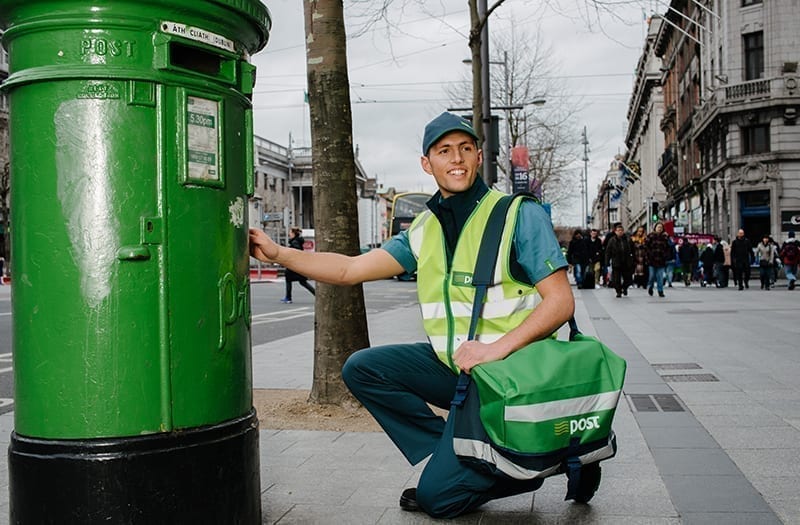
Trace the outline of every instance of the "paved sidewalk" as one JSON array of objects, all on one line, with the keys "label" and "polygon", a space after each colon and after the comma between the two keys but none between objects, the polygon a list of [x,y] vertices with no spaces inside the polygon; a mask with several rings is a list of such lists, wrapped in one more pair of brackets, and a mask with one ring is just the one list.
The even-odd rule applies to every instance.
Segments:
[{"label": "paved sidewalk", "polygon": [[[614,425],[620,448],[616,458],[603,463],[603,484],[589,506],[564,502],[565,477],[549,478],[538,492],[490,502],[479,511],[457,519],[453,523],[626,524],[800,524],[800,362],[799,333],[800,291],[788,292],[784,283],[772,291],[701,288],[667,288],[667,298],[649,297],[644,290],[631,290],[628,298],[616,299],[610,289],[576,290],[578,324],[585,333],[598,336],[629,362],[624,401],[620,403]],[[397,504],[401,490],[414,485],[422,466],[410,467],[383,433],[357,433],[273,430],[261,428],[261,475],[263,523],[407,524],[436,522],[423,514],[402,512]],[[308,332],[253,348],[253,375],[255,388],[307,389],[311,386],[313,333]],[[416,306],[372,315],[369,320],[372,344],[424,339]],[[8,519],[6,458],[0,464],[0,523]],[[13,420],[9,414],[0,416],[0,446],[6,447]]]}]

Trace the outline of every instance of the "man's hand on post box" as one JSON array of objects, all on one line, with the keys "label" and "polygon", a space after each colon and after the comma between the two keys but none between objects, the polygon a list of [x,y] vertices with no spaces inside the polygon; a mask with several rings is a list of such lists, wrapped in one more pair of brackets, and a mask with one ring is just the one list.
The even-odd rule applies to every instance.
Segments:
[{"label": "man's hand on post box", "polygon": [[249,243],[251,255],[263,262],[272,262],[278,257],[279,247],[267,234],[260,230],[251,228],[249,231]]}]

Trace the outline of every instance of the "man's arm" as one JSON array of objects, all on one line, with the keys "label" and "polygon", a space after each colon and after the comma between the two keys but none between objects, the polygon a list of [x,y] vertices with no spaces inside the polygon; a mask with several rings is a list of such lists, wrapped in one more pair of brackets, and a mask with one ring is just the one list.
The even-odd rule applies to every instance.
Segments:
[{"label": "man's arm", "polygon": [[263,262],[273,262],[295,271],[313,280],[330,284],[343,285],[350,285],[368,281],[390,278],[403,272],[404,268],[393,256],[383,249],[376,249],[358,256],[350,256],[329,252],[307,252],[280,246],[262,231],[250,228],[249,235],[251,255]]},{"label": "man's arm", "polygon": [[468,341],[460,345],[454,354],[454,362],[461,370],[468,372],[475,366],[482,363],[503,359],[511,353],[533,342],[548,337],[572,317],[574,310],[574,299],[565,269],[560,269],[535,284],[542,301],[518,327],[510,331],[493,343],[487,344],[476,341]]}]

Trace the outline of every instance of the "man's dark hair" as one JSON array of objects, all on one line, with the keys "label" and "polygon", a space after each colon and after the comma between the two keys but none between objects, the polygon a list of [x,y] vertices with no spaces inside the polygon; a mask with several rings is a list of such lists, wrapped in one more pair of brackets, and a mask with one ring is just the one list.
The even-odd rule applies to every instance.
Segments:
[{"label": "man's dark hair", "polygon": [[613,224],[613,229],[621,228],[622,227],[622,223],[621,222],[617,222]]}]

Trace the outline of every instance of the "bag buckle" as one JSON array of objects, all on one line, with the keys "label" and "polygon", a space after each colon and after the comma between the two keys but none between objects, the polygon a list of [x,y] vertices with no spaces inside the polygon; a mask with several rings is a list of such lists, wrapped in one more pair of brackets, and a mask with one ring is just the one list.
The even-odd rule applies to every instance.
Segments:
[{"label": "bag buckle", "polygon": [[456,385],[455,393],[453,398],[451,402],[451,407],[460,407],[463,403],[466,398],[469,385],[470,379],[468,375],[462,372],[459,376],[458,381]]}]

